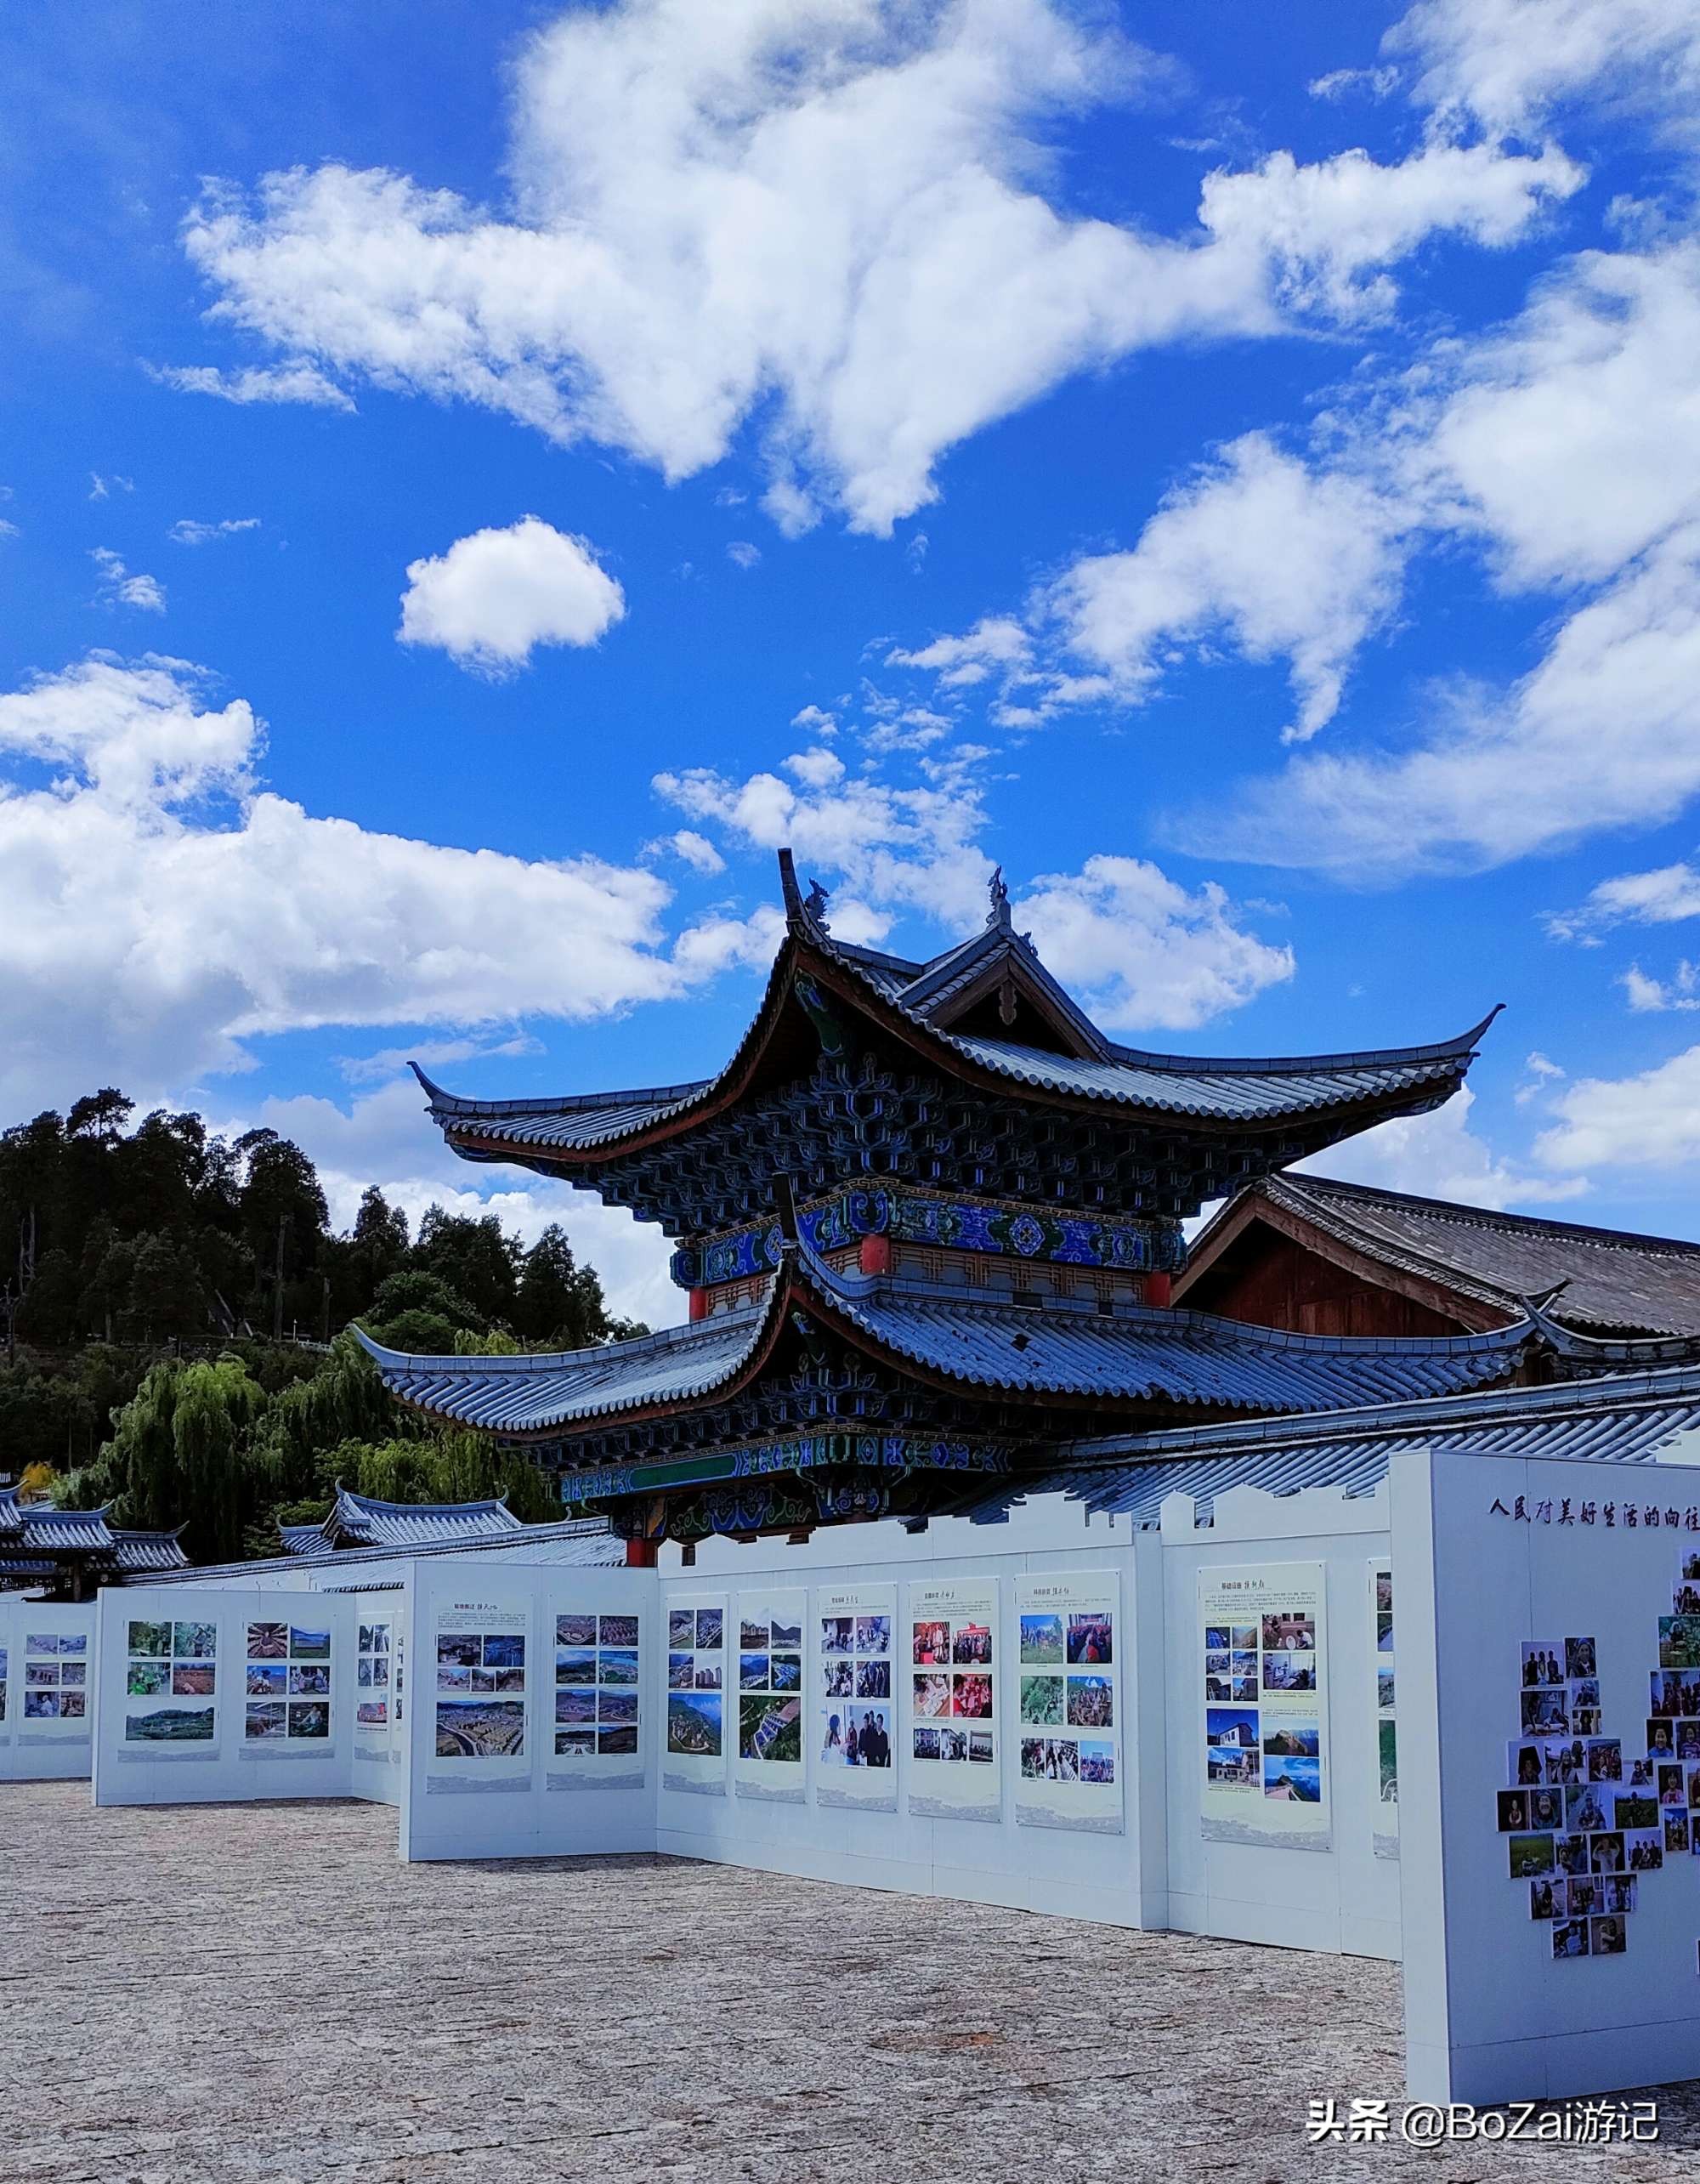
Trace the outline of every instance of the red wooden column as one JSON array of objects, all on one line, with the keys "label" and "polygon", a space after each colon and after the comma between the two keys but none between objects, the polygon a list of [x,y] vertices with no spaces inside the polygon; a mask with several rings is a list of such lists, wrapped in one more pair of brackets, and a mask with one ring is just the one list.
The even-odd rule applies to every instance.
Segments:
[{"label": "red wooden column", "polygon": [[633,1538],[626,1541],[626,1562],[628,1568],[654,1568],[657,1566],[659,1543],[654,1540]]},{"label": "red wooden column", "polygon": [[890,1273],[892,1265],[892,1249],[889,1237],[882,1234],[868,1234],[860,1238],[858,1268],[864,1274],[882,1274]]},{"label": "red wooden column", "polygon": [[1166,1308],[1170,1305],[1172,1297],[1172,1278],[1168,1272],[1153,1272],[1146,1278],[1145,1291],[1145,1301],[1150,1307]]}]

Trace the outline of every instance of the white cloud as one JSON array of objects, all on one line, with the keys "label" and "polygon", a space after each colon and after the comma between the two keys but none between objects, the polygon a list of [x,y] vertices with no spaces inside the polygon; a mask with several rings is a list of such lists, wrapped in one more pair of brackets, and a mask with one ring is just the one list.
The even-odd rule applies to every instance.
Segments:
[{"label": "white cloud", "polygon": [[1366,479],[1346,473],[1317,474],[1253,433],[1224,448],[1219,460],[1169,496],[1129,552],[1087,557],[1075,563],[1051,592],[1050,603],[1068,649],[1111,671],[1118,699],[1129,702],[1151,694],[1176,644],[1198,646],[1224,636],[1251,660],[1287,659],[1299,708],[1288,740],[1307,740],[1331,718],[1338,706],[1347,662],[1397,599],[1402,555],[1399,506]]},{"label": "white cloud", "polygon": [[693,830],[683,829],[666,838],[665,846],[700,874],[712,876],[726,870],[725,859],[706,837]]},{"label": "white cloud", "polygon": [[0,752],[58,774],[48,786],[0,785],[0,866],[7,874],[8,915],[0,922],[0,1096],[14,1113],[104,1081],[161,1086],[246,1064],[245,1041],[266,1034],[334,1024],[473,1026],[533,1017],[588,1021],[638,1002],[679,996],[736,952],[717,923],[706,941],[664,929],[671,891],[654,873],[588,857],[545,862],[371,832],[347,820],[319,818],[252,784],[260,728],[245,701],[216,704],[197,670],[163,659],[126,666],[105,655],[0,698]]},{"label": "white cloud", "polygon": [[1656,925],[1680,922],[1700,915],[1700,869],[1686,860],[1668,866],[1618,876],[1598,883],[1578,910],[1550,914],[1544,922],[1550,937],[1592,943],[1601,933],[1626,922]]},{"label": "white cloud", "polygon": [[783,762],[785,770],[807,786],[814,789],[828,789],[843,779],[846,770],[842,762],[833,752],[818,747],[804,752],[792,754]]},{"label": "white cloud", "polygon": [[592,645],[626,613],[622,588],[599,564],[589,540],[562,533],[533,515],[503,529],[484,529],[456,541],[445,553],[409,564],[399,641],[442,649],[461,666],[498,676],[529,664],[532,650],[540,644]]},{"label": "white cloud", "polygon": [[1328,101],[1337,101],[1358,92],[1377,100],[1387,97],[1397,88],[1398,71],[1390,65],[1374,68],[1342,68],[1325,73],[1312,80],[1306,88],[1312,97]]},{"label": "white cloud", "polygon": [[109,497],[113,487],[127,494],[134,493],[133,479],[115,474],[107,477],[91,471],[90,475],[91,484],[88,499],[92,502],[104,501]]},{"label": "white cloud", "polygon": [[190,519],[181,519],[172,526],[167,535],[171,542],[184,546],[196,547],[224,537],[258,530],[260,526],[260,519],[251,517],[207,522]]},{"label": "white cloud", "polygon": [[1042,876],[1015,907],[1018,922],[1030,930],[1046,967],[1085,1005],[1094,1019],[1108,1028],[1193,1028],[1295,975],[1292,949],[1263,943],[1235,923],[1236,910],[1221,888],[1212,882],[1189,892],[1144,859],[1096,854],[1078,874]]},{"label": "white cloud", "polygon": [[811,703],[805,706],[791,717],[790,724],[795,728],[801,727],[824,740],[834,738],[839,734],[837,719],[835,714]]},{"label": "white cloud", "polygon": [[657,1326],[676,1324],[683,1317],[683,1296],[666,1275],[672,1245],[654,1224],[640,1224],[625,1210],[606,1205],[592,1194],[511,1170],[475,1167],[450,1153],[426,1114],[419,1089],[410,1075],[343,1106],[312,1094],[263,1100],[247,1113],[221,1120],[216,1126],[229,1137],[256,1126],[271,1127],[302,1147],[316,1165],[335,1227],[351,1226],[365,1189],[376,1183],[414,1226],[432,1203],[451,1213],[478,1217],[493,1212],[529,1244],[552,1221],[563,1224],[579,1260],[596,1267],[612,1311]]},{"label": "white cloud", "polygon": [[1252,172],[1207,178],[1196,225],[1171,239],[1061,212],[1040,190],[1055,117],[1136,97],[1173,71],[1048,0],[968,0],[908,7],[890,0],[632,0],[601,10],[572,9],[524,45],[517,72],[509,210],[498,216],[396,174],[331,166],[265,176],[253,201],[212,192],[187,224],[186,248],[216,292],[215,315],[284,350],[303,387],[336,373],[495,408],[561,441],[587,434],[681,478],[721,460],[745,421],[763,408],[768,515],[794,536],[836,502],[856,527],[881,533],[934,496],[933,468],[949,448],[1083,369],[1176,339],[1278,333],[1306,314],[1354,320],[1391,303],[1386,268],[1440,231],[1501,246],[1582,179],[1561,153],[1431,141],[1391,167],[1355,150],[1306,167],[1278,153]]},{"label": "white cloud", "polygon": [[229,372],[212,366],[144,366],[150,377],[178,391],[207,394],[238,406],[277,403],[320,406],[351,413],[356,407],[351,397],[314,365],[295,359],[273,366],[252,366]]},{"label": "white cloud", "polygon": [[942,689],[962,689],[980,684],[994,674],[1024,672],[1032,658],[1033,639],[1021,622],[1011,616],[989,616],[961,636],[942,636],[915,650],[897,650],[887,655],[887,663],[935,673]]},{"label": "white cloud", "polygon": [[1557,1121],[1537,1140],[1536,1154],[1550,1167],[1567,1171],[1603,1167],[1672,1170],[1700,1160],[1700,1046],[1696,1046],[1646,1071],[1619,1079],[1579,1079],[1552,1103]]},{"label": "white cloud", "polygon": [[761,549],[751,542],[738,541],[728,544],[726,550],[728,558],[741,570],[747,571],[756,566],[762,559]]},{"label": "white cloud", "polygon": [[1692,123],[1700,91],[1700,20],[1685,0],[1420,0],[1385,39],[1387,53],[1413,58],[1420,71],[1417,95],[1444,113],[1468,114],[1490,130],[1515,133],[1538,126],[1552,109],[1573,99],[1600,105],[1621,101],[1639,104]]},{"label": "white cloud", "polygon": [[1590,1187],[1585,1177],[1540,1175],[1496,1154],[1470,1126],[1476,1096],[1466,1086],[1440,1108],[1424,1115],[1385,1121],[1349,1141],[1297,1163],[1297,1172],[1312,1172],[1389,1190],[1505,1211],[1524,1205],[1561,1203],[1583,1195]]},{"label": "white cloud", "polygon": [[91,548],[90,555],[100,576],[100,597],[103,601],[155,613],[163,613],[167,605],[164,587],[150,575],[130,572],[118,553],[110,548]]},{"label": "white cloud", "polygon": [[1635,1013],[1690,1013],[1700,1009],[1700,971],[1686,958],[1679,962],[1668,979],[1660,979],[1643,973],[1638,964],[1631,965],[1618,981],[1624,989],[1629,1007]]}]

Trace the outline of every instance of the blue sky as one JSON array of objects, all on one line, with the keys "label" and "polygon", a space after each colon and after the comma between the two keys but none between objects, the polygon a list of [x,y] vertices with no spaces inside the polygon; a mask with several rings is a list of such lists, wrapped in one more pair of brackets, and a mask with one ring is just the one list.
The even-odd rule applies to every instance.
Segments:
[{"label": "blue sky", "polygon": [[775,843],[833,888],[836,930],[922,954],[974,927],[996,861],[1049,962],[1119,1037],[1167,1050],[1295,1052],[1439,1037],[1506,1001],[1465,1102],[1327,1157],[1329,1171],[1587,1220],[1697,1234],[1700,1096],[1700,254],[1693,199],[1700,9],[1655,0],[1422,0],[1408,10],[797,0],[630,0],[611,6],[89,4],[72,49],[39,10],[0,31],[0,386],[13,428],[0,454],[0,828],[12,912],[0,934],[7,1120],[102,1084],[296,1134],[321,1163],[339,1217],[377,1179],[411,1208],[481,1189],[530,1231],[560,1211],[626,1308],[672,1317],[659,1239],[589,1201],[445,1160],[398,1064],[414,1052],[454,1086],[497,1094],[676,1080],[712,1069],[749,1017],[774,943]]}]

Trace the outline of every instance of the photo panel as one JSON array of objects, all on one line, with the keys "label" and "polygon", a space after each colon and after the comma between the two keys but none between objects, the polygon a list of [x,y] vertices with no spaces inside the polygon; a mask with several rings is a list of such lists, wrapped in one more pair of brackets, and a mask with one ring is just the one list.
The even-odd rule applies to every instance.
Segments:
[{"label": "photo panel", "polygon": [[816,1761],[814,1797],[819,1806],[887,1812],[897,1810],[897,1586],[889,1583],[821,1588],[813,1597],[815,1696],[812,1711]]},{"label": "photo panel", "polygon": [[[996,1822],[1002,1818],[1002,1761],[999,1715],[1000,1597],[997,1579],[989,1577],[908,1586],[902,1643],[906,1658],[894,1665],[896,1677],[907,1689],[908,1809],[913,1816]],[[1066,1662],[1058,1655],[1057,1671],[1066,1676]]]},{"label": "photo panel", "polygon": [[[642,1750],[641,1718],[644,1669],[641,1616],[632,1610],[592,1608],[565,1591],[550,1601],[547,1627],[553,1636],[553,1716],[546,1756],[545,1788],[551,1791],[596,1791],[642,1787],[645,1778]],[[685,1675],[677,1678],[670,1663],[669,1693],[690,1691],[694,1647],[683,1651]]]},{"label": "photo panel", "polygon": [[738,1691],[727,1692],[728,1596],[694,1593],[668,1595],[665,1607],[669,1651],[662,1776],[662,1788],[689,1794],[725,1795],[729,1741],[727,1708],[731,1705],[734,1729]]},{"label": "photo panel", "polygon": [[760,1801],[803,1802],[807,1775],[805,1720],[814,1712],[803,1688],[803,1641],[808,1597],[802,1590],[741,1591],[737,1597],[738,1666],[735,1699],[728,1697],[726,1731],[733,1746],[733,1774],[735,1795]]},{"label": "photo panel", "polygon": [[[132,1757],[213,1756],[217,1746],[220,1687],[217,1623],[188,1615],[181,1618],[125,1617],[123,1625],[126,1644],[124,1749]],[[26,1685],[24,1711],[28,1717],[32,1696]]]},{"label": "photo panel", "polygon": [[[1103,1834],[1119,1834],[1124,1828],[1121,1627],[1119,1576],[1114,1571],[1022,1574],[1015,1581],[1019,1767],[1014,1792],[1017,1824]],[[1206,1631],[1206,1658],[1225,1661],[1227,1684],[1222,1698],[1232,1699],[1238,1661],[1238,1681],[1255,1690],[1257,1648],[1235,1645],[1236,1628],[1230,1622]]]},{"label": "photo panel", "polygon": [[[1198,1574],[1197,1609],[1201,1655],[1217,1629],[1255,1636],[1256,1676],[1243,1702],[1224,1708],[1211,1690],[1210,1672],[1200,1663],[1198,1691],[1203,1721],[1200,1830],[1204,1839],[1273,1847],[1327,1849],[1330,1845],[1329,1757],[1327,1750],[1325,1572],[1321,1563],[1207,1567]],[[1376,1669],[1391,1668],[1391,1584],[1378,1585],[1386,1566],[1371,1575],[1377,1632]],[[1390,1736],[1386,1762],[1393,1763]]]},{"label": "photo panel", "polygon": [[533,1773],[530,1712],[535,1675],[530,1595],[482,1584],[462,1597],[438,1599],[428,1631],[426,1664],[433,1711],[420,1729],[428,1736],[425,1790],[498,1791],[524,1785]]}]

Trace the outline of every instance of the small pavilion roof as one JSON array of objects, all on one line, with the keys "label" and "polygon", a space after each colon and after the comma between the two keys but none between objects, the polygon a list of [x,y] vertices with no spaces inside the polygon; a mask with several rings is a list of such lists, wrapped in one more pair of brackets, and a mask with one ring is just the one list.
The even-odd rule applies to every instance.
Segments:
[{"label": "small pavilion roof", "polygon": [[502,1539],[525,1529],[502,1498],[450,1505],[396,1504],[355,1493],[338,1483],[332,1509],[319,1524],[279,1527],[286,1552],[313,1555],[328,1548],[432,1545],[445,1542]]},{"label": "small pavilion roof", "polygon": [[62,1509],[49,1504],[21,1501],[14,1490],[0,1491],[0,1580],[13,1585],[48,1583],[68,1569],[117,1572],[162,1572],[189,1567],[179,1541],[182,1529],[158,1532],[116,1528],[110,1523],[110,1506],[94,1510]]},{"label": "small pavilion roof", "polygon": [[[780,853],[788,924],[761,1007],[728,1064],[713,1075],[663,1086],[551,1097],[476,1099],[448,1092],[413,1065],[434,1117],[457,1151],[475,1160],[553,1155],[565,1163],[594,1165],[666,1137],[729,1104],[751,1081],[798,981],[813,982],[947,1076],[964,1077],[988,1091],[1027,1095],[1086,1110],[1106,1107],[1214,1128],[1266,1132],[1339,1111],[1356,1128],[1383,1114],[1418,1112],[1444,1099],[1460,1083],[1497,1009],[1462,1033],[1430,1044],[1291,1057],[1216,1057],[1167,1053],[1122,1045],[1096,1027],[1044,966],[1028,937],[1014,932],[997,888],[985,930],[921,964],[835,939],[817,906],[800,897],[787,851]],[[988,1030],[985,1007],[1006,995],[1014,1021],[1032,1027],[1028,1038]]]},{"label": "small pavilion roof", "polygon": [[1486,1308],[1482,1320],[1522,1317],[1526,1296],[1550,1294],[1553,1319],[1585,1332],[1618,1335],[1700,1336],[1700,1244],[1511,1213],[1402,1194],[1290,1171],[1260,1178],[1236,1194],[1196,1236],[1176,1292],[1180,1301],[1195,1288],[1209,1289],[1211,1269],[1240,1235],[1259,1221],[1347,1258],[1369,1261],[1417,1284],[1436,1306],[1459,1297]]},{"label": "small pavilion roof", "polygon": [[1255,1413],[1328,1409],[1357,1402],[1444,1393],[1507,1376],[1536,1334],[1527,1322],[1481,1335],[1402,1340],[1323,1337],[1284,1333],[1192,1313],[1123,1304],[1107,1313],[1092,1302],[1061,1300],[1023,1307],[905,1277],[836,1273],[799,1239],[761,1302],[692,1325],[588,1350],[509,1357],[416,1356],[388,1350],[355,1330],[396,1396],[439,1418],[517,1437],[582,1430],[622,1414],[659,1415],[729,1395],[756,1377],[793,1307],[812,1313],[863,1350],[935,1383],[990,1396],[1204,1407]]}]

